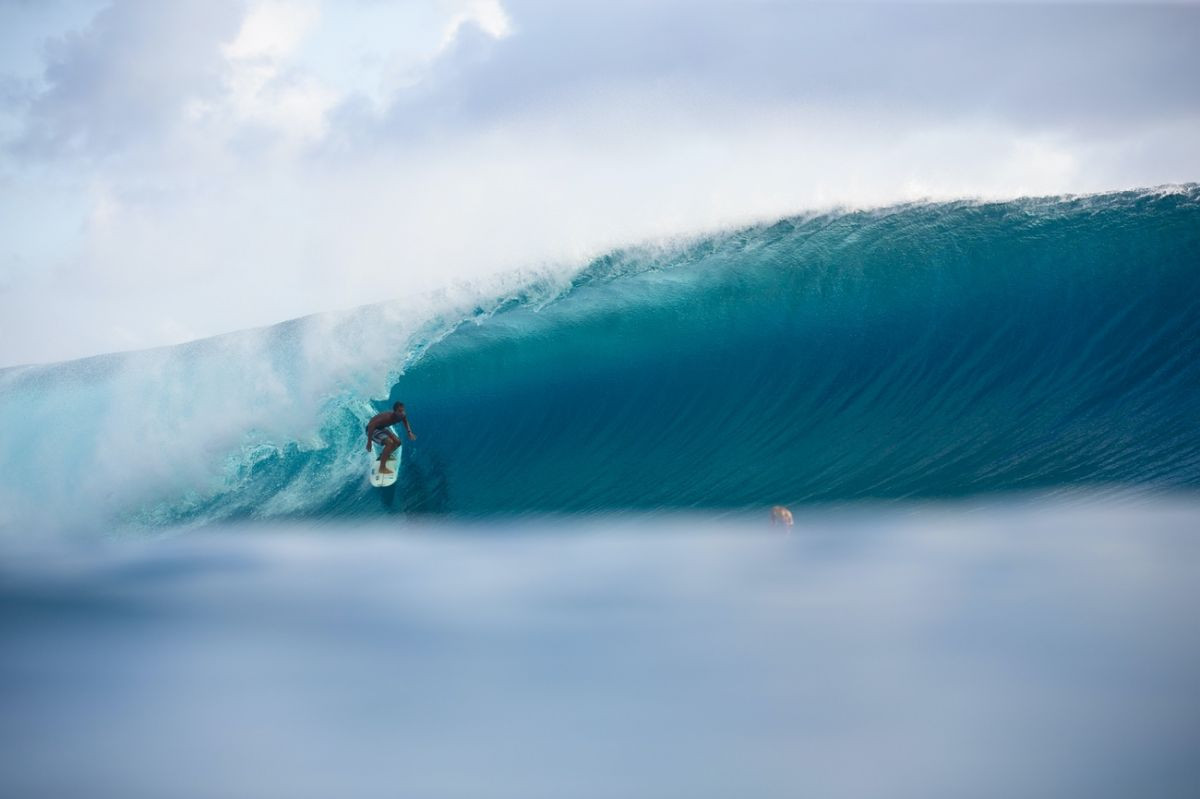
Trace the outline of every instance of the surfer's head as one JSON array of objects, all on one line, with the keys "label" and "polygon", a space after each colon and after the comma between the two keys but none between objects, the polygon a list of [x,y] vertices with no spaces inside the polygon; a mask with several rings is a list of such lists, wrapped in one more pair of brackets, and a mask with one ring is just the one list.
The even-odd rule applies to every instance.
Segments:
[{"label": "surfer's head", "polygon": [[393,406],[393,413],[400,413],[404,411],[404,404],[401,402],[396,402]]}]

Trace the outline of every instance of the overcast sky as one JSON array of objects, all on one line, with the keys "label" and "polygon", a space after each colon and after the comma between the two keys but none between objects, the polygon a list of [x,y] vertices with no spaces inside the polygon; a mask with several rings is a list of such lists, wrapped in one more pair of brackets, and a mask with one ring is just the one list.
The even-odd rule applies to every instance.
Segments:
[{"label": "overcast sky", "polygon": [[484,282],[517,269],[567,268],[608,247],[718,228],[836,204],[873,205],[910,199],[1082,192],[1197,181],[1200,170],[1200,9],[1197,5],[835,4],[744,2],[480,0],[0,0],[0,366],[166,344],[327,310]]}]

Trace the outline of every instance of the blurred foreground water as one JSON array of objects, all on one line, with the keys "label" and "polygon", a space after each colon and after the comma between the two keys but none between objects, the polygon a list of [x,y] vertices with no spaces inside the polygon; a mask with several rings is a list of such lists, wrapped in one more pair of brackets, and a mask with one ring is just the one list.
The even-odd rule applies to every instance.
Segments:
[{"label": "blurred foreground water", "polygon": [[756,517],[548,519],[494,525],[410,524],[403,527],[230,527],[150,541],[93,543],[8,540],[0,548],[0,795],[11,797],[689,797],[1192,797],[1200,784],[1200,504],[1191,498],[1126,501],[1039,501],[805,512],[789,535]]}]

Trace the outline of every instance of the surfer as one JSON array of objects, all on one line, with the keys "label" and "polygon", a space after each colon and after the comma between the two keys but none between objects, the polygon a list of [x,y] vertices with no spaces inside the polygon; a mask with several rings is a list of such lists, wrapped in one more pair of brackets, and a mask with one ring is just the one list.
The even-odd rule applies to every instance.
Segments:
[{"label": "surfer", "polygon": [[416,436],[413,432],[406,415],[404,403],[396,402],[391,411],[382,412],[376,415],[366,425],[367,445],[367,452],[372,452],[372,441],[381,447],[379,474],[389,474],[393,472],[385,466],[389,457],[402,443],[395,433],[391,430],[391,426],[397,423],[402,423],[410,440],[415,440]]}]

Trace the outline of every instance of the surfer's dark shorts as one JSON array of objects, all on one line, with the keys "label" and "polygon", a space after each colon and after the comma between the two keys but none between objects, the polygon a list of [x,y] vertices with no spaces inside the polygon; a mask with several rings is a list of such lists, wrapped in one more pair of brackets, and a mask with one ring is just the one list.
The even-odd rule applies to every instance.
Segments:
[{"label": "surfer's dark shorts", "polygon": [[395,438],[394,434],[388,429],[382,428],[377,430],[371,437],[372,441],[382,447],[392,443]]}]

